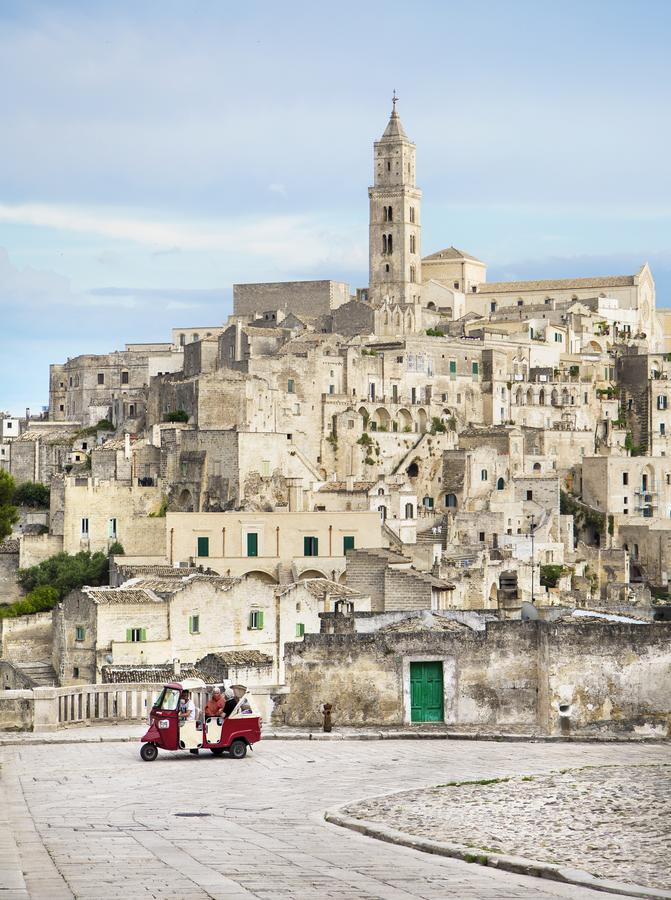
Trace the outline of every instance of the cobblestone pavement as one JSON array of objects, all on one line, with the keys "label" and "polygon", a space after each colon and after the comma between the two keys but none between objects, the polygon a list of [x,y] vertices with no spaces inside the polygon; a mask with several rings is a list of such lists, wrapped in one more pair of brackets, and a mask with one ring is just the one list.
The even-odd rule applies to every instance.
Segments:
[{"label": "cobblestone pavement", "polygon": [[342,811],[349,816],[383,824],[408,834],[470,847],[580,868],[598,877],[658,888],[671,887],[671,872],[667,852],[671,831],[671,764],[633,766],[612,766],[569,769],[553,776],[520,776],[494,783],[447,784],[353,804]]},{"label": "cobblestone pavement", "polygon": [[[2,857],[9,878],[0,895],[5,900],[82,898],[134,900],[148,898],[246,900],[251,898],[315,900],[393,900],[458,898],[462,900],[545,900],[557,897],[603,899],[604,895],[572,886],[499,871],[380,842],[323,822],[324,811],[363,798],[405,788],[414,789],[448,781],[547,773],[571,766],[608,764],[633,765],[671,762],[671,749],[660,745],[599,745],[387,740],[352,742],[267,741],[241,762],[209,755],[161,754],[156,762],[142,763],[136,744],[121,743],[10,747],[1,749],[0,836],[9,843]],[[20,883],[12,880],[12,859],[20,859]],[[3,832],[2,816],[9,821]]]}]

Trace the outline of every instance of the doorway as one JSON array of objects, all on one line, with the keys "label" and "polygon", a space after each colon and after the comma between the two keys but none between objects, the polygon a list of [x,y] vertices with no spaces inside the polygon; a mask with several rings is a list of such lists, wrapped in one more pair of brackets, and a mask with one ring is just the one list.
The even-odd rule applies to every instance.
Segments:
[{"label": "doorway", "polygon": [[444,718],[443,663],[439,661],[410,662],[410,682],[411,722],[442,722]]}]

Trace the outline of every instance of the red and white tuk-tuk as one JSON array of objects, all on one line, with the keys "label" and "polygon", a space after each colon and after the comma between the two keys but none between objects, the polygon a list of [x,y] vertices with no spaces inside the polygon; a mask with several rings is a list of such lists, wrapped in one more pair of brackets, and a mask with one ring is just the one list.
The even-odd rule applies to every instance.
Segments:
[{"label": "red and white tuk-tuk", "polygon": [[237,703],[228,716],[205,716],[202,711],[196,710],[196,718],[192,721],[180,721],[180,699],[184,691],[190,691],[204,705],[206,684],[200,679],[193,678],[165,685],[151,709],[149,728],[142,738],[141,757],[145,762],[157,759],[159,749],[170,751],[186,750],[195,751],[208,749],[215,755],[222,755],[226,750],[233,759],[244,759],[248,748],[261,739],[261,719],[244,687],[232,686]]}]

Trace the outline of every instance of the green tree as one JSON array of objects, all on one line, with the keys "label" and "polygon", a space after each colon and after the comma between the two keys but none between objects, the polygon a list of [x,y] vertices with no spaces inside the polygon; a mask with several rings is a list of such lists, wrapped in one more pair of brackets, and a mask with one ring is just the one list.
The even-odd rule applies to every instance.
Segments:
[{"label": "green tree", "polygon": [[182,409],[176,411],[167,413],[164,417],[164,422],[169,423],[188,423],[189,417],[188,413]]},{"label": "green tree", "polygon": [[24,615],[51,610],[59,601],[59,596],[58,592],[55,588],[47,586],[41,586],[32,591],[23,599],[5,607],[0,607],[0,619],[5,618],[12,618]]},{"label": "green tree", "polygon": [[37,482],[24,482],[15,488],[13,502],[18,506],[26,506],[34,508],[49,508],[50,502],[50,487],[44,484]]},{"label": "green tree", "polygon": [[13,478],[5,471],[1,469],[0,474],[0,542],[8,536],[12,534],[13,526],[18,520],[18,512],[13,502],[15,490],[15,483]]},{"label": "green tree", "polygon": [[93,553],[82,551],[74,555],[70,555],[64,552],[55,555],[35,566],[25,569],[19,570],[18,579],[21,585],[30,592],[41,586],[53,587],[58,593],[58,599],[62,599],[68,593],[85,585],[95,586],[108,583],[109,559],[103,552]]}]

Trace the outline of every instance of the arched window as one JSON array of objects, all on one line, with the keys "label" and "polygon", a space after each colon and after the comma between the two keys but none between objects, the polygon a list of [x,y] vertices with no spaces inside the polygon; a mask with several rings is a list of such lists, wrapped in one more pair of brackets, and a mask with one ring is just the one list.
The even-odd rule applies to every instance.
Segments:
[{"label": "arched window", "polygon": [[539,393],[539,405],[544,406],[545,404],[545,393],[544,389],[541,389]]},{"label": "arched window", "polygon": [[482,469],[481,472],[481,481],[487,481],[488,479],[488,473],[486,469]]},{"label": "arched window", "polygon": [[390,233],[387,237],[387,243],[388,253],[392,255],[392,236]]},{"label": "arched window", "polygon": [[393,211],[391,206],[389,206],[388,209],[388,221],[393,221]]},{"label": "arched window", "polygon": [[382,253],[383,255],[387,253],[387,238],[386,234],[382,234]]},{"label": "arched window", "polygon": [[388,207],[384,205],[383,210],[383,221],[386,222],[388,221]]},{"label": "arched window", "polygon": [[497,490],[502,491],[505,487],[505,483],[503,477],[499,477],[497,481]]},{"label": "arched window", "polygon": [[541,465],[539,462],[535,462],[533,466],[533,471],[536,472],[540,472],[541,470]]},{"label": "arched window", "polygon": [[457,496],[453,493],[448,493],[445,497],[445,506],[449,508],[457,508]]},{"label": "arched window", "polygon": [[385,492],[383,487],[382,487],[378,489],[378,495],[383,497]]},{"label": "arched window", "polygon": [[416,251],[416,238],[414,234],[413,234],[411,235],[410,236],[410,252],[414,254]]},{"label": "arched window", "polygon": [[378,507],[378,512],[380,513],[381,521],[385,522],[387,514],[387,512],[386,507],[382,505]]},{"label": "arched window", "polygon": [[405,506],[405,519],[412,519],[414,516],[414,508],[412,503],[407,503]]}]

